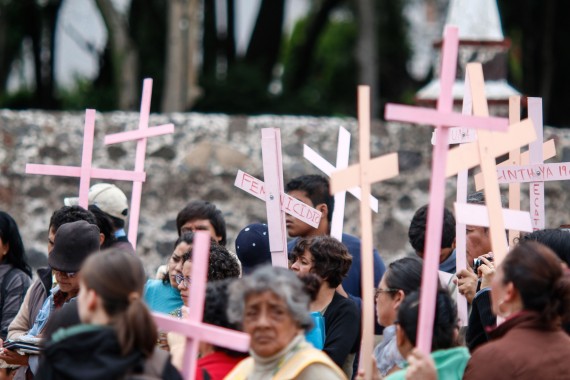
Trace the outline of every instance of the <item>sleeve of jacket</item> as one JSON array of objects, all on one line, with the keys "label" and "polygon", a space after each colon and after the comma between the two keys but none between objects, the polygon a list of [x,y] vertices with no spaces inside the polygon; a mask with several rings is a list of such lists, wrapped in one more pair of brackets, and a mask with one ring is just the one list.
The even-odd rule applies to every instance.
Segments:
[{"label": "sleeve of jacket", "polygon": [[469,316],[468,326],[466,336],[466,344],[471,352],[480,345],[488,341],[489,337],[486,331],[486,327],[496,325],[496,317],[493,315],[491,307],[490,289],[486,288],[479,291],[473,300],[471,312]]},{"label": "sleeve of jacket", "polygon": [[16,274],[9,278],[9,282],[5,284],[6,288],[6,298],[4,301],[2,312],[2,322],[0,328],[0,336],[2,339],[6,339],[9,326],[18,313],[31,282],[30,278],[22,271],[18,270]]},{"label": "sleeve of jacket", "polygon": [[349,353],[354,352],[353,349],[360,336],[360,315],[358,307],[352,300],[344,299],[346,302],[340,303],[338,309],[328,318],[330,319],[327,323],[327,318],[325,314],[326,337],[323,350],[341,369]]},{"label": "sleeve of jacket", "polygon": [[7,338],[12,340],[18,337],[27,333],[31,327],[31,324],[29,320],[29,307],[30,297],[32,293],[37,286],[42,286],[40,281],[36,280],[28,289],[24,298],[22,302],[18,312],[8,327],[8,331]]}]

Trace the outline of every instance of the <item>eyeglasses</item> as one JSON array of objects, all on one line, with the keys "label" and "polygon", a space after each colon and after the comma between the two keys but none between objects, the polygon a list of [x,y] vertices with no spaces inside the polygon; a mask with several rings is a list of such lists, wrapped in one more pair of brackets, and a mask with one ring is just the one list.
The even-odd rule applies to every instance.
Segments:
[{"label": "eyeglasses", "polygon": [[184,276],[180,274],[176,274],[175,276],[175,280],[178,285],[180,285],[182,282],[185,287],[189,287],[191,283],[191,281],[190,277],[184,277]]},{"label": "eyeglasses", "polygon": [[401,289],[390,288],[384,289],[380,288],[376,288],[374,298],[376,298],[382,293],[394,293],[399,291]]},{"label": "eyeglasses", "polygon": [[55,270],[52,270],[56,273],[58,273],[62,276],[68,278],[75,278],[78,274],[78,272],[66,272],[53,269]]}]

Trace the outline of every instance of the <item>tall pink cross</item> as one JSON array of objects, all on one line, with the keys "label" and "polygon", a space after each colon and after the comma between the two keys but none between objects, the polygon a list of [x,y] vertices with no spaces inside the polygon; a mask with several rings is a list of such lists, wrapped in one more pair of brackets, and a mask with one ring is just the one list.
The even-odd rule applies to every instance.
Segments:
[{"label": "tall pink cross", "polygon": [[189,313],[187,318],[179,319],[159,313],[152,314],[159,329],[178,333],[186,336],[186,341],[183,365],[183,376],[189,380],[193,379],[196,371],[196,364],[200,340],[217,346],[245,352],[249,349],[250,336],[244,333],[221,327],[203,323],[204,304],[207,282],[210,242],[210,233],[203,231],[196,231],[192,246],[192,260],[191,277],[192,281],[189,298]]},{"label": "tall pink cross", "polygon": [[262,154],[263,170],[265,183],[246,173],[238,171],[234,185],[239,188],[265,201],[268,224],[269,242],[273,266],[288,267],[285,212],[317,229],[321,216],[321,212],[284,193],[280,129],[276,128],[262,128]]},{"label": "tall pink cross", "polygon": [[[304,145],[304,157],[329,177],[336,170],[344,169],[348,167],[350,146],[350,133],[344,128],[340,126],[337,148],[336,167],[332,165],[307,145]],[[337,240],[342,241],[346,192],[342,191],[335,194],[334,199],[335,205],[333,213],[330,231],[330,235],[336,238]],[[378,212],[378,200],[371,195],[369,196],[370,207],[374,212]],[[347,190],[358,199],[361,200],[361,190],[358,186]]]},{"label": "tall pink cross", "polygon": [[25,172],[28,174],[33,174],[57,176],[76,177],[80,178],[79,193],[79,205],[87,209],[88,205],[88,195],[90,184],[92,178],[98,179],[113,180],[138,181],[142,182],[146,179],[144,171],[132,171],[92,168],[92,159],[95,123],[95,110],[87,108],[85,120],[83,142],[81,167],[55,165],[33,164],[26,164]]},{"label": "tall pink cross", "polygon": [[345,192],[351,188],[360,186],[361,190],[360,215],[362,245],[361,243],[362,287],[362,337],[359,368],[365,370],[365,378],[370,379],[372,375],[372,364],[370,360],[372,353],[374,341],[374,296],[373,291],[375,287],[373,269],[373,247],[371,211],[369,201],[371,190],[371,184],[394,177],[399,173],[397,152],[370,160],[370,88],[366,86],[358,86],[358,92],[359,155],[359,164],[353,165],[341,170],[333,172],[331,176],[331,193]]},{"label": "tall pink cross", "polygon": [[441,75],[441,90],[437,104],[437,110],[416,107],[387,104],[385,112],[385,119],[407,122],[431,124],[436,126],[436,142],[433,149],[432,168],[432,173],[430,185],[430,196],[427,221],[426,239],[422,277],[420,314],[419,318],[417,346],[425,353],[429,353],[431,348],[435,310],[435,305],[438,282],[438,272],[444,203],[445,189],[445,170],[448,158],[449,127],[460,127],[476,129],[505,130],[508,125],[506,119],[472,116],[453,112],[453,102],[452,89],[456,74],[456,66],[459,40],[457,27],[447,26],[444,33]]},{"label": "tall pink cross", "polygon": [[[498,265],[506,255],[508,245],[505,233],[505,227],[512,229],[519,229],[512,225],[516,220],[511,221],[510,217],[505,224],[505,216],[517,211],[513,209],[506,213],[502,210],[500,194],[496,171],[496,157],[500,156],[529,143],[535,139],[536,135],[531,120],[526,120],[520,123],[510,125],[507,133],[495,133],[481,130],[477,132],[477,140],[472,143],[463,145],[450,151],[446,171],[447,176],[455,175],[461,170],[469,169],[475,166],[481,166],[485,188],[486,208],[490,230],[491,243],[495,261]],[[484,82],[481,64],[473,63],[467,65],[467,72],[471,80],[471,87],[473,103],[473,111],[475,115],[488,116],[488,107],[484,92]],[[485,225],[478,223],[470,222],[463,220],[463,224]],[[526,213],[522,213],[518,219],[525,218]],[[459,205],[459,207],[475,207],[473,206]],[[474,217],[474,212],[466,213]]]},{"label": "tall pink cross", "polygon": [[[143,91],[140,110],[140,114],[138,130],[134,130],[105,136],[104,144],[107,145],[131,141],[137,141],[135,160],[135,172],[144,172],[144,167],[146,152],[147,138],[166,134],[170,134],[174,132],[174,124],[167,124],[153,127],[149,127],[149,120],[152,92],[152,79],[146,78],[143,83]],[[131,205],[129,211],[129,226],[128,239],[136,250],[142,190],[142,181],[133,181],[133,188],[131,196]]]}]

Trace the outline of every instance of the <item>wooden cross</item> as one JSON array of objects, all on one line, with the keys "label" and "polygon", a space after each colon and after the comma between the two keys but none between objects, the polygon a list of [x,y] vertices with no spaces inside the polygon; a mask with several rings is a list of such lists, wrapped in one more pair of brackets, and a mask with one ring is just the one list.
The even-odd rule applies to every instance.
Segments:
[{"label": "wooden cross", "polygon": [[262,128],[262,152],[263,168],[265,183],[239,170],[234,185],[239,188],[265,201],[268,222],[269,242],[273,266],[288,268],[288,263],[285,216],[286,212],[317,229],[321,216],[321,212],[303,203],[284,193],[280,130],[276,128]]},{"label": "wooden cross", "polygon": [[364,370],[366,379],[370,379],[373,372],[372,364],[370,360],[372,353],[374,341],[374,297],[373,290],[377,284],[374,284],[373,267],[373,249],[371,211],[369,205],[369,201],[371,190],[371,184],[394,177],[399,174],[397,152],[370,160],[370,88],[366,86],[358,86],[359,155],[360,163],[332,173],[331,178],[331,193],[335,194],[357,186],[361,188],[360,216],[361,222],[361,234],[362,242],[361,249],[362,281],[362,337],[359,368]]},{"label": "wooden cross", "polygon": [[[520,148],[516,148],[509,152],[509,158],[498,165],[497,173],[499,178],[499,183],[502,183],[501,169],[507,166],[514,167],[520,167],[529,164],[529,151],[520,154]],[[521,182],[509,182],[509,209],[520,210],[520,186]],[[520,121],[520,96],[513,96],[509,98],[509,115],[510,125]],[[556,155],[554,140],[552,139],[545,142],[542,146],[543,160],[546,160]],[[509,230],[509,245],[514,246],[520,234],[518,230]],[[483,189],[483,180],[482,173],[475,174],[475,186],[478,191]],[[543,135],[540,132],[539,136]]]},{"label": "wooden cross", "polygon": [[[533,223],[533,230],[543,229],[545,227],[544,204],[544,182],[549,181],[570,180],[570,163],[566,162],[558,163],[543,163],[543,161],[556,155],[554,143],[551,139],[543,144],[540,137],[537,140],[530,144],[529,151],[521,156],[521,165],[502,165],[497,169],[498,183],[509,183],[509,185],[530,182],[529,196],[530,200],[530,210]],[[540,98],[528,98],[528,112],[529,116],[533,121],[537,135],[542,137],[542,102]],[[476,185],[482,186],[481,182]]]},{"label": "wooden cross", "polygon": [[85,120],[81,166],[77,167],[56,165],[32,164],[26,164],[25,170],[26,174],[33,174],[72,177],[77,177],[80,179],[79,192],[79,205],[87,210],[88,207],[88,195],[91,179],[120,180],[145,182],[145,175],[144,171],[132,171],[92,168],[92,159],[95,123],[95,110],[87,108]]},{"label": "wooden cross", "polygon": [[[336,167],[332,165],[307,145],[304,145],[304,157],[315,166],[329,177],[336,170],[348,168],[350,145],[350,133],[344,128],[340,126],[337,148]],[[332,218],[330,235],[336,238],[337,240],[342,241],[345,201],[346,191],[335,193],[334,198],[335,205]],[[378,212],[378,200],[370,194],[370,207],[374,212]],[[361,201],[361,190],[358,186],[347,190]]]},{"label": "wooden cross", "polygon": [[196,371],[196,361],[198,357],[198,350],[200,341],[204,341],[220,347],[246,352],[249,347],[250,338],[248,334],[221,327],[203,323],[203,316],[207,279],[210,242],[210,234],[205,231],[196,231],[192,246],[192,261],[191,276],[192,282],[189,297],[189,313],[187,318],[179,319],[159,313],[152,313],[159,330],[175,332],[186,336],[186,343],[183,364],[183,376],[189,380],[193,379]]},{"label": "wooden cross", "polygon": [[436,126],[436,142],[433,149],[432,168],[432,174],[430,184],[430,198],[427,218],[426,241],[424,252],[424,263],[422,273],[421,295],[417,345],[427,355],[431,349],[436,297],[438,282],[438,271],[443,218],[445,187],[445,167],[449,164],[448,157],[449,127],[459,127],[475,129],[504,130],[508,128],[507,121],[501,118],[492,118],[487,115],[479,116],[465,115],[453,112],[453,102],[452,89],[456,74],[457,55],[459,42],[457,27],[447,26],[444,33],[441,75],[441,90],[437,104],[437,110],[408,106],[387,104],[385,112],[385,119],[405,122],[430,124]]},{"label": "wooden cross", "polygon": [[[482,170],[485,188],[485,194],[489,223],[492,248],[496,265],[500,263],[507,253],[507,241],[505,233],[505,213],[502,209],[499,188],[496,173],[496,157],[532,142],[536,137],[532,123],[529,119],[519,123],[510,125],[507,133],[494,133],[486,131],[477,131],[478,137],[476,142],[463,145],[450,151],[446,172],[447,176],[456,175],[459,170],[464,170],[479,165]],[[484,91],[484,82],[481,64],[473,63],[467,65],[467,71],[470,78],[473,103],[473,113],[483,116],[488,115],[488,109]],[[508,229],[512,227],[509,217]],[[462,223],[469,224],[464,219]],[[459,204],[460,208],[467,207]],[[519,214],[524,218],[525,213]]]},{"label": "wooden cross", "polygon": [[[146,78],[143,83],[143,91],[140,110],[140,114],[138,130],[129,131],[105,136],[104,145],[115,144],[130,141],[137,141],[135,160],[135,172],[144,172],[144,167],[146,152],[147,138],[166,134],[170,134],[174,132],[174,124],[166,124],[149,128],[149,120],[152,91],[152,79]],[[129,209],[129,223],[128,240],[136,250],[142,190],[142,181],[134,181],[131,197],[131,205]]]}]

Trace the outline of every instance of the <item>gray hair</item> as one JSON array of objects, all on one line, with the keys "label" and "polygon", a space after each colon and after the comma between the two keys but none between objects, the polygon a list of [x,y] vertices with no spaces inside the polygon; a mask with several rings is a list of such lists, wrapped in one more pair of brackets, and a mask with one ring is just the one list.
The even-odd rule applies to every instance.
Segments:
[{"label": "gray hair", "polygon": [[286,269],[268,266],[263,266],[256,270],[250,275],[235,281],[229,289],[229,298],[227,314],[230,321],[241,325],[243,321],[245,305],[245,300],[251,295],[260,294],[266,292],[270,292],[284,300],[292,317],[298,324],[302,328],[306,331],[312,327],[312,320],[310,316],[309,307],[310,299],[301,281],[294,272]]}]

